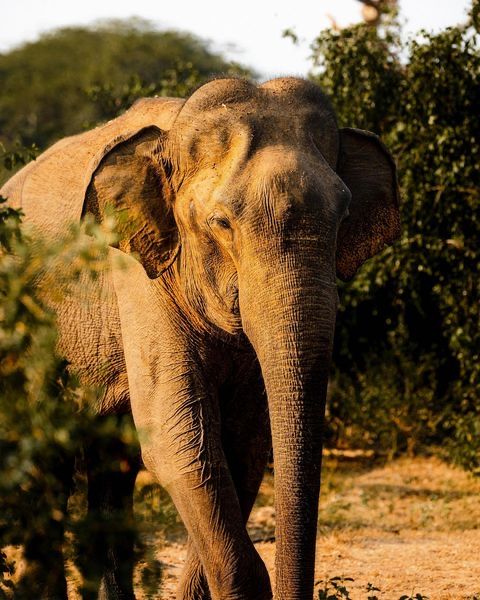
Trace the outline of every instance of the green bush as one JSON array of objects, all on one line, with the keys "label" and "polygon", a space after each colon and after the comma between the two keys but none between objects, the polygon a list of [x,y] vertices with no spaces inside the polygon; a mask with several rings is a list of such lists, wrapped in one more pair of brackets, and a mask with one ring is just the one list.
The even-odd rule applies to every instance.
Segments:
[{"label": "green bush", "polygon": [[[475,470],[480,467],[480,423],[479,302],[480,172],[477,165],[480,148],[480,36],[472,21],[462,26],[451,27],[436,35],[423,32],[411,43],[402,44],[395,18],[389,15],[378,29],[362,24],[340,31],[323,31],[312,46],[316,70],[311,77],[326,89],[337,109],[340,124],[372,130],[381,136],[396,158],[402,197],[403,233],[398,243],[367,263],[352,282],[342,286],[329,408],[331,438],[339,443],[364,445],[391,454],[432,444],[439,445],[465,467]],[[471,13],[478,14],[478,2]]]},{"label": "green bush", "polygon": [[[31,243],[21,231],[21,213],[0,203],[0,502],[0,547],[23,545],[26,549],[35,542],[35,557],[48,563],[48,557],[62,549],[53,547],[45,533],[67,523],[66,502],[69,489],[65,485],[65,474],[71,470],[85,432],[92,430],[93,418],[83,407],[88,405],[90,392],[80,388],[73,378],[67,375],[64,362],[55,353],[56,333],[54,316],[39,298],[35,286],[35,281],[46,265],[55,260],[64,265],[69,279],[74,280],[82,270],[88,267],[94,276],[105,253],[107,232],[102,232],[92,225],[89,232],[97,242],[86,244],[78,230],[72,229],[61,242],[54,244]],[[3,553],[0,557],[0,582],[6,573],[13,574],[14,568]]]},{"label": "green bush", "polygon": [[[0,196],[0,599],[13,592],[16,598],[40,597],[41,589],[36,589],[36,568],[56,573],[61,560],[63,537],[52,537],[52,532],[64,529],[68,540],[66,556],[85,575],[99,560],[91,551],[92,532],[106,540],[120,533],[134,535],[138,558],[142,559],[140,578],[143,591],[150,594],[158,589],[160,574],[159,564],[150,548],[139,539],[138,533],[149,524],[144,508],[147,504],[141,493],[137,492],[137,523],[125,523],[122,514],[100,523],[94,514],[87,514],[84,470],[82,466],[84,443],[95,444],[107,461],[111,445],[121,444],[137,457],[139,451],[136,431],[131,420],[115,416],[97,418],[95,397],[102,391],[82,387],[56,350],[57,336],[55,315],[50,305],[58,302],[72,292],[80,277],[86,274],[93,280],[108,266],[107,250],[116,239],[113,219],[108,218],[100,225],[88,220],[70,227],[61,240],[30,239],[22,224],[22,212],[6,205]],[[3,155],[4,166],[11,170],[35,157],[35,150],[19,148]],[[8,546],[21,547],[30,564],[30,572],[18,582],[17,565],[4,550]],[[48,294],[39,290],[38,281],[48,270],[54,270],[55,280]],[[100,465],[101,469],[123,471],[124,467],[113,457],[110,463]],[[149,491],[150,503],[159,492],[164,498],[167,494],[151,484]],[[80,583],[84,592],[97,583],[84,577]],[[67,507],[67,499],[72,492],[76,493]]]}]

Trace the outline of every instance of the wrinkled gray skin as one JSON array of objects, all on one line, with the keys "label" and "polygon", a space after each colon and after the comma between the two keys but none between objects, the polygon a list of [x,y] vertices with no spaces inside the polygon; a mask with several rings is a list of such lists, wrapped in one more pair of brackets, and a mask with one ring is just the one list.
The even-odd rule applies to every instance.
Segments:
[{"label": "wrinkled gray skin", "polygon": [[[90,132],[60,142],[13,178],[2,191],[14,204],[23,206],[27,220],[47,235],[59,236],[69,222],[91,212],[101,221],[107,205],[128,218],[121,221],[119,245],[110,254],[127,256],[125,269],[111,268],[94,287],[86,282],[78,296],[59,304],[60,350],[86,383],[105,386],[98,413],[132,412],[136,427],[144,432],[141,450],[144,464],[169,491],[189,532],[189,554],[178,593],[178,599],[262,600],[273,597],[268,574],[246,532],[245,523],[257,493],[272,439],[275,465],[276,511],[276,599],[283,600],[312,599],[324,405],[337,304],[336,275],[346,280],[370,257],[396,238],[399,231],[398,196],[394,163],[375,135],[353,129],[338,129],[330,103],[316,86],[300,79],[281,78],[256,86],[241,79],[221,79],[205,84],[187,100],[153,99],[140,101],[122,117]],[[90,509],[124,510],[128,515],[136,466],[132,464],[123,481],[90,468]],[[118,563],[129,560],[130,550],[120,543],[109,548],[109,558],[102,562],[102,598],[133,598],[131,583],[118,571]],[[65,597],[61,574],[50,597]],[[91,465],[100,462],[93,448]]]}]

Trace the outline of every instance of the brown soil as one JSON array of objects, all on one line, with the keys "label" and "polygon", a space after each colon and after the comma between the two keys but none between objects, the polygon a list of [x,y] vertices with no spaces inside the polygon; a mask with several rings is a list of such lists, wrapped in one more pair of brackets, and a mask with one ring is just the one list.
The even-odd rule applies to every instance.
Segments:
[{"label": "brown soil", "polygon": [[[480,480],[434,458],[401,459],[379,467],[372,466],[371,461],[347,461],[329,456],[324,467],[316,566],[317,592],[333,577],[348,577],[355,581],[344,581],[352,600],[368,600],[367,584],[372,584],[382,592],[374,592],[379,600],[398,600],[402,595],[439,600],[480,600]],[[141,473],[137,482],[136,510],[142,521],[142,536],[147,558],[139,562],[136,572],[137,600],[155,599],[172,600],[185,556],[185,532],[165,492],[153,485],[147,473]],[[249,523],[249,532],[273,579],[275,546],[274,539],[273,477],[267,473]],[[77,573],[71,568],[69,598],[75,600],[79,597],[75,592]],[[152,594],[143,591],[141,582],[150,573]],[[160,590],[157,583],[159,576],[154,567],[159,567],[162,572]]]},{"label": "brown soil", "polygon": [[[376,594],[381,600],[397,600],[403,595],[421,594],[435,600],[480,599],[480,481],[433,458],[399,460],[382,467],[370,469],[328,461],[324,473],[324,489],[322,493],[320,527],[318,538],[316,572],[318,580],[325,581],[336,576],[350,577],[355,580],[344,582],[353,600],[366,600],[368,582],[380,589]],[[249,529],[254,540],[273,536],[274,521],[272,477],[266,476],[257,505],[250,520]],[[163,589],[158,598],[173,600],[175,587],[185,556],[184,544],[166,542],[157,554],[164,565]],[[275,543],[257,541],[256,547],[273,577]],[[325,585],[317,582],[317,589]]]}]

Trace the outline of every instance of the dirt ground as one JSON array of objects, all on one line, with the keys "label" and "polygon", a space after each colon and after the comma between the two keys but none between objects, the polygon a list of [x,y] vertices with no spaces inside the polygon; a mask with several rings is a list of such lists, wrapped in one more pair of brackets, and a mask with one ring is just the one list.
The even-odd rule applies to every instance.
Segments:
[{"label": "dirt ground", "polygon": [[[368,582],[380,589],[376,594],[380,600],[398,600],[402,595],[413,596],[418,593],[432,600],[480,599],[480,481],[434,458],[402,459],[379,468],[328,460],[324,470],[324,479],[320,510],[320,525],[317,548],[316,577],[324,582],[335,576],[354,578],[345,582],[352,600],[366,600]],[[274,535],[273,478],[267,474],[249,524],[249,529],[257,549],[273,575],[275,545],[273,541],[261,542],[262,537],[269,539]],[[175,586],[185,557],[184,543],[164,541],[157,555],[163,566],[162,590],[156,598],[173,599]],[[325,585],[317,582],[317,589]]]},{"label": "dirt ground", "polygon": [[[334,577],[351,578],[343,583],[350,593],[328,597],[333,598],[359,600],[399,600],[401,596],[415,600],[480,600],[480,480],[435,458],[402,459],[377,467],[371,459],[351,460],[328,458],[324,464],[316,566],[316,600],[321,589]],[[185,556],[185,531],[171,502],[165,492],[153,483],[146,472],[141,472],[137,481],[135,507],[141,530],[142,557],[136,568],[136,595],[138,600],[172,600]],[[274,536],[275,515],[274,510],[273,476],[267,472],[248,526],[250,534],[273,578],[275,549]],[[75,590],[79,575],[70,565],[69,600],[80,599]],[[372,584],[381,591],[367,593],[367,584]]]}]

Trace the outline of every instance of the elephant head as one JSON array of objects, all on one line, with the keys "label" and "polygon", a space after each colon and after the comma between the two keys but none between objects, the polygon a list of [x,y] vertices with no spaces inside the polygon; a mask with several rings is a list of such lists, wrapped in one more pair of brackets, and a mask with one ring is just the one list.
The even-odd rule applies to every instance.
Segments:
[{"label": "elephant head", "polygon": [[135,253],[150,278],[160,278],[177,289],[182,308],[191,314],[194,325],[215,336],[245,334],[258,356],[268,396],[275,464],[277,524],[277,597],[287,600],[312,597],[323,414],[337,303],[336,278],[350,279],[363,262],[397,238],[400,225],[395,167],[391,156],[375,135],[355,129],[339,129],[330,103],[318,87],[298,78],[279,78],[257,86],[241,79],[217,79],[202,86],[179,107],[169,130],[151,126],[138,129],[111,146],[98,163],[87,191],[86,210],[101,215],[109,203],[119,215],[120,249]]}]

